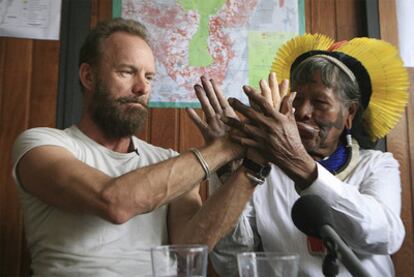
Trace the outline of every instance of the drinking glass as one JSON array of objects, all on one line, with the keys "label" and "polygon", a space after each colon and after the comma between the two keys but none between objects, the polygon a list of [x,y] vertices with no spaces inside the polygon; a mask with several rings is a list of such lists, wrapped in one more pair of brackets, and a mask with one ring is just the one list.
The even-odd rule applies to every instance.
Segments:
[{"label": "drinking glass", "polygon": [[237,259],[239,274],[240,277],[294,277],[298,276],[299,264],[299,255],[295,254],[288,254],[276,252],[245,252],[237,255]]},{"label": "drinking glass", "polygon": [[172,276],[187,277],[205,277],[207,274],[207,267],[208,247],[205,245],[166,245],[164,246],[159,246],[151,248],[151,253],[153,276],[160,277]]}]

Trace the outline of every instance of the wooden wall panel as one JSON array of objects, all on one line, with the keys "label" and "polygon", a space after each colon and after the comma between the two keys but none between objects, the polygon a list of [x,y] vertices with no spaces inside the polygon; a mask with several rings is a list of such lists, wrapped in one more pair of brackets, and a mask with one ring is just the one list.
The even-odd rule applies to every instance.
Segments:
[{"label": "wooden wall panel", "polygon": [[[179,110],[180,122],[179,147],[179,151],[185,151],[191,147],[201,147],[203,144],[203,139],[201,134],[198,129],[188,116],[186,111],[182,109],[183,110]],[[203,113],[201,109],[196,109],[196,111],[201,118],[203,118]]]},{"label": "wooden wall panel", "polygon": [[335,22],[336,14],[336,10],[335,6],[337,1],[317,0],[309,0],[305,2],[306,18],[306,31],[312,33],[320,33],[325,34],[335,39],[336,37],[336,31],[335,27],[336,21]]},{"label": "wooden wall panel", "polygon": [[402,254],[398,257],[401,257],[401,263],[409,261],[411,265],[410,270],[414,273],[414,207],[413,203],[414,199],[414,68],[408,68],[410,79],[410,96],[406,114],[407,122],[406,126],[408,130],[408,152],[409,156],[406,162],[408,165],[407,173],[408,173],[407,181],[409,180],[405,186],[403,192],[403,198],[404,196],[403,205],[403,217],[407,222],[410,218],[412,220],[406,223],[408,227],[406,231],[407,237],[404,247],[409,253],[410,259],[404,260],[404,255]]},{"label": "wooden wall panel", "polygon": [[152,109],[151,114],[152,116],[150,120],[151,129],[151,133],[150,142],[155,145],[167,148],[178,150],[178,143],[179,131],[181,127],[179,120],[179,111],[175,109],[169,108],[162,109]]},{"label": "wooden wall panel", "polygon": [[[32,68],[34,69],[32,73],[31,97],[30,106],[29,127],[50,126],[56,126],[56,121],[57,81],[58,80],[59,66],[58,60],[55,58],[59,56],[59,51],[60,43],[57,41],[34,41],[33,56],[33,63]],[[44,109],[45,106],[50,107],[50,109]]]},{"label": "wooden wall panel", "polygon": [[91,26],[95,26],[97,22],[112,18],[112,0],[92,0],[91,19]]},{"label": "wooden wall panel", "polygon": [[367,35],[367,31],[364,20],[366,20],[365,13],[365,1],[357,0],[343,0],[341,1],[336,1],[335,9],[336,33],[336,40],[346,40],[354,37],[365,36]]},{"label": "wooden wall panel", "polygon": [[2,73],[0,79],[0,127],[0,146],[2,158],[0,162],[1,175],[0,176],[0,276],[26,276],[29,269],[29,257],[26,247],[22,224],[22,215],[15,185],[11,177],[11,148],[15,139],[21,132],[29,127],[40,126],[55,126],[58,64],[59,42],[55,41],[35,41],[26,39],[0,38],[0,66]]},{"label": "wooden wall panel", "polygon": [[305,1],[306,27],[306,32],[313,33],[321,33],[329,36],[337,41],[350,39],[357,36],[367,36],[367,31],[365,19],[365,1],[357,0],[310,0]]},{"label": "wooden wall panel", "polygon": [[[6,51],[6,40],[4,39],[0,39],[0,66],[3,66],[5,61]],[[1,72],[0,70],[0,109],[2,106],[2,102],[3,96],[2,89],[3,89],[1,85],[3,84],[3,80],[5,73],[3,69]],[[2,126],[3,120],[2,122],[2,117],[1,113],[2,109],[0,111],[0,130],[2,130]]]},{"label": "wooden wall panel", "polygon": [[[394,157],[399,161],[401,174],[402,186],[402,206],[401,215],[406,231],[406,236],[403,244],[401,248],[393,257],[397,276],[411,276],[414,271],[414,257],[413,224],[413,208],[412,204],[413,198],[413,177],[412,162],[413,152],[410,151],[414,142],[414,137],[409,133],[410,127],[413,123],[413,100],[411,96],[410,102],[398,125],[392,131],[387,137],[387,150],[393,153]],[[379,7],[380,31],[381,38],[395,45],[398,45],[397,18],[396,15],[396,7],[395,0],[379,0]],[[411,69],[411,81],[413,80],[412,71]],[[411,86],[411,92],[413,92],[413,87]]]},{"label": "wooden wall panel", "polygon": [[[405,111],[405,113],[398,124],[386,138],[387,146],[387,151],[391,152],[395,158],[399,161],[400,167],[402,187],[402,191],[401,195],[402,199],[401,215],[406,231],[404,242],[401,248],[393,257],[394,264],[397,272],[397,276],[409,276],[402,273],[414,272],[413,233],[413,212],[411,204],[413,199],[412,194],[412,180],[410,156],[410,149],[409,145],[413,143],[413,137],[409,138],[409,125],[413,123],[411,119],[406,118],[408,112],[412,113],[412,103]],[[411,87],[411,92],[414,90]],[[414,101],[410,100],[413,104]]]},{"label": "wooden wall panel", "polygon": [[[406,233],[405,239],[401,248],[393,257],[393,259],[396,269],[397,276],[412,276],[406,273],[414,273],[414,228],[413,224],[414,214],[413,205],[412,207],[414,188],[413,184],[414,176],[414,120],[414,98],[410,97],[406,111],[399,123],[387,137],[387,147],[388,151],[392,152],[394,156],[400,162],[400,166],[402,183],[402,203],[401,216],[405,227]],[[414,68],[409,69],[410,81],[410,96],[414,95]]]},{"label": "wooden wall panel", "polygon": [[19,276],[21,272],[21,266],[22,258],[25,258],[23,247],[22,215],[16,188],[11,177],[11,147],[17,135],[27,127],[29,113],[30,99],[29,95],[31,86],[32,62],[32,52],[33,42],[29,40],[25,40],[9,38],[0,38],[4,46],[3,51],[4,58],[2,60],[1,68],[6,69],[1,71],[3,76],[0,84],[2,103],[0,112],[2,121],[0,133],[0,145],[1,153],[0,166],[1,170],[0,181],[0,275],[5,276]]}]

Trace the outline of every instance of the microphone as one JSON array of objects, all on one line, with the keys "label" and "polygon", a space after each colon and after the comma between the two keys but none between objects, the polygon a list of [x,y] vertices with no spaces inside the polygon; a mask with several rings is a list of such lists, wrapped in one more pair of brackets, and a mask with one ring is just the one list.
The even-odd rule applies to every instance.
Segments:
[{"label": "microphone", "polygon": [[332,227],[333,225],[333,217],[329,206],[322,198],[317,195],[304,195],[297,200],[294,204],[291,211],[292,220],[298,229],[307,235],[313,236],[322,239],[323,241],[330,240],[336,244],[339,255],[339,257],[343,264],[353,276],[370,276],[368,272],[363,267],[361,263],[357,257],[340,237]]}]

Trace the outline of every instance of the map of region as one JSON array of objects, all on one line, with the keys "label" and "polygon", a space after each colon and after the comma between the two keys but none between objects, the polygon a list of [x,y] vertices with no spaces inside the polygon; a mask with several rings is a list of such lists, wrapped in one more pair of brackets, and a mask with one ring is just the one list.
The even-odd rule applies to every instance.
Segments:
[{"label": "map of region", "polygon": [[119,0],[114,2],[114,17],[120,16],[126,18],[138,20],[148,28],[156,60],[157,71],[150,100],[150,107],[200,107],[193,88],[194,84],[199,83],[200,76],[204,75],[215,80],[220,86],[226,97],[235,97],[247,102],[241,88],[245,83],[257,87],[258,81],[263,78],[267,78],[273,59],[278,48],[283,42],[303,31],[303,0],[242,0]]}]

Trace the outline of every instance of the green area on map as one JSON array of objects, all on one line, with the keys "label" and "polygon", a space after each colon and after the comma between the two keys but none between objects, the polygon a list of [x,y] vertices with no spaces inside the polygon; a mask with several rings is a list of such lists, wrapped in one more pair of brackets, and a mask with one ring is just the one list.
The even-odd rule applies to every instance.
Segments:
[{"label": "green area on map", "polygon": [[177,0],[185,10],[195,10],[199,13],[200,19],[199,26],[197,31],[192,38],[189,44],[189,65],[198,67],[207,66],[213,62],[213,58],[209,52],[208,46],[209,28],[209,22],[210,16],[216,14],[219,9],[223,6],[226,0],[208,0],[210,1],[202,0]]},{"label": "green area on map", "polygon": [[[251,86],[257,89],[260,88],[258,84],[260,79],[268,80],[268,75],[270,72],[272,63],[277,51],[282,44],[289,39],[296,35],[292,33],[270,32],[248,31],[248,81]],[[282,80],[278,80],[279,82]]]}]

